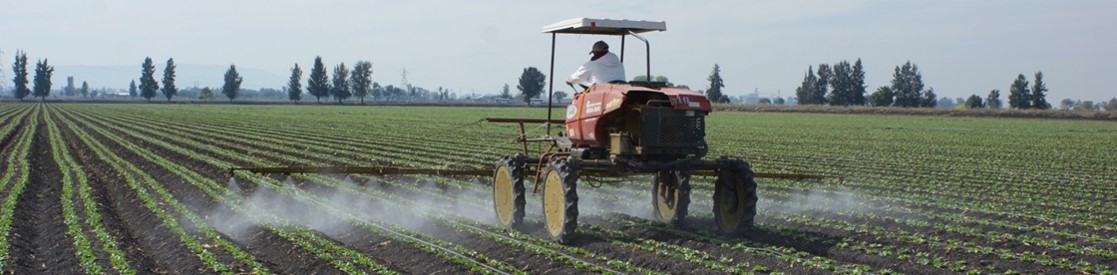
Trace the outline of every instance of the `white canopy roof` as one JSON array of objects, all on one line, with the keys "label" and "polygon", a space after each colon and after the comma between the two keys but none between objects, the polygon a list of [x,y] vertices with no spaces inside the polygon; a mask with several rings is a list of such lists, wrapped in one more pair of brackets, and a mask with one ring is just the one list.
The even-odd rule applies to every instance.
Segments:
[{"label": "white canopy roof", "polygon": [[636,33],[640,33],[654,31],[666,31],[666,23],[662,21],[645,21],[604,19],[594,19],[582,17],[583,18],[574,18],[561,21],[544,27],[542,32],[549,33],[595,34],[602,35],[627,35],[631,31]]}]

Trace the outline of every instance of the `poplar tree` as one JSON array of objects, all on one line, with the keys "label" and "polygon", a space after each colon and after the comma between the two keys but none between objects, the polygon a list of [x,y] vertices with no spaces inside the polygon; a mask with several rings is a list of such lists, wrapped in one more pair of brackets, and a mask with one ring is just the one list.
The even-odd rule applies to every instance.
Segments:
[{"label": "poplar tree", "polygon": [[320,56],[315,58],[315,60],[308,81],[307,92],[316,97],[319,104],[321,97],[329,97],[330,88],[329,81],[326,70]]},{"label": "poplar tree", "polygon": [[243,78],[240,76],[235,67],[235,64],[232,64],[224,75],[224,85],[222,91],[231,102],[238,96],[240,88]]},{"label": "poplar tree", "polygon": [[175,85],[175,70],[176,66],[174,63],[173,57],[167,60],[167,64],[165,68],[162,83],[163,81],[163,86],[162,91],[168,102],[176,95],[178,90]]},{"label": "poplar tree", "polygon": [[1010,92],[1008,99],[1009,107],[1017,109],[1028,109],[1032,108],[1030,98],[1031,94],[1028,87],[1029,83],[1023,74],[1019,74],[1010,87]]},{"label": "poplar tree", "polygon": [[710,83],[706,93],[707,98],[712,102],[719,103],[729,103],[729,98],[724,94],[722,90],[725,86],[723,80],[720,75],[720,66],[717,64],[715,64],[711,73],[708,78],[708,80]]},{"label": "poplar tree", "polygon": [[865,74],[861,59],[859,58],[854,62],[852,73],[851,94],[850,96],[852,105],[866,105],[867,101],[866,94],[867,93],[865,83]]},{"label": "poplar tree", "polygon": [[135,97],[138,95],[138,91],[137,86],[135,80],[133,80],[130,82],[129,89],[129,96],[134,98]]},{"label": "poplar tree", "polygon": [[296,102],[301,100],[302,89],[301,82],[302,71],[297,62],[292,69],[287,89],[289,100]]},{"label": "poplar tree", "polygon": [[1042,109],[1046,110],[1051,108],[1051,106],[1046,100],[1046,93],[1047,89],[1045,84],[1042,79],[1044,74],[1040,71],[1035,73],[1035,77],[1032,88],[1030,97],[1031,101],[1032,108]]},{"label": "poplar tree", "polygon": [[154,77],[155,68],[152,59],[148,56],[142,64],[142,76],[141,74],[139,89],[140,87],[140,95],[146,99],[150,102],[151,98],[155,97],[158,89],[158,84]]},{"label": "poplar tree", "polygon": [[919,107],[925,104],[921,94],[924,86],[921,74],[918,70],[918,66],[908,61],[904,65],[895,67],[894,72],[893,79],[891,83],[891,89],[895,94],[893,105],[900,107]]},{"label": "poplar tree", "polygon": [[823,63],[824,64],[819,64],[819,67],[816,72],[818,76],[816,81],[815,90],[812,96],[819,101],[815,104],[827,104],[828,102],[826,96],[828,93],[829,88],[829,84],[833,78],[833,72],[831,67],[827,64]]},{"label": "poplar tree", "polygon": [[351,81],[353,94],[360,99],[360,103],[364,105],[364,98],[370,94],[372,89],[372,83],[371,76],[373,72],[372,67],[372,63],[368,61],[358,61],[355,65],[352,74]]},{"label": "poplar tree", "polygon": [[796,90],[796,96],[800,105],[821,104],[821,100],[814,97],[817,83],[817,78],[813,71],[813,67],[809,65],[808,70],[805,74],[804,79],[800,86]]},{"label": "poplar tree", "polygon": [[334,73],[332,86],[330,90],[332,96],[337,100],[339,104],[352,95],[348,78],[349,71],[343,62],[334,67]]},{"label": "poplar tree", "polygon": [[852,69],[848,61],[842,61],[832,66],[832,78],[830,82],[830,85],[832,89],[828,97],[829,104],[835,106],[848,106],[854,104],[852,96],[853,91],[852,86],[853,84]]},{"label": "poplar tree", "polygon": [[29,80],[28,82],[27,59],[26,53],[22,51],[17,51],[15,55],[15,60],[12,66],[12,70],[14,75],[13,79],[14,87],[13,95],[21,101],[27,96],[31,94],[31,90],[28,88]]},{"label": "poplar tree", "polygon": [[40,97],[41,101],[45,101],[45,97],[49,96],[52,83],[51,84],[51,79],[54,68],[49,66],[47,58],[37,62],[34,80],[33,93],[33,97]]}]

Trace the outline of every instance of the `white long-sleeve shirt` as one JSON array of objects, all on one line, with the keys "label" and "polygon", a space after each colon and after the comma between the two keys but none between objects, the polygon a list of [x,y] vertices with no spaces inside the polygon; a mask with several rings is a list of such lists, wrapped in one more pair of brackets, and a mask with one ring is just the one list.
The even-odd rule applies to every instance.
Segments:
[{"label": "white long-sleeve shirt", "polygon": [[567,81],[573,83],[588,83],[592,84],[599,83],[607,83],[615,81],[625,81],[625,74],[623,65],[618,56],[612,53],[608,53],[603,56],[595,60],[588,61],[580,67],[572,74],[568,77]]}]

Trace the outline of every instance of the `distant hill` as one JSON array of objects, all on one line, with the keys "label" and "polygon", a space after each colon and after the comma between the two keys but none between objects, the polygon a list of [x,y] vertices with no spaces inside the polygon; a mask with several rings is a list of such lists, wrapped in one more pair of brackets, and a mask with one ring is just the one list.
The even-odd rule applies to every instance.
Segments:
[{"label": "distant hill", "polygon": [[[83,81],[88,82],[91,88],[109,88],[126,89],[132,79],[137,81],[141,75],[141,65],[130,65],[102,66],[78,65],[71,66],[63,65],[56,65],[53,77],[53,86],[60,89],[66,85],[66,76],[74,76],[75,86],[79,87]],[[176,64],[176,86],[180,88],[195,87],[193,86],[220,88],[224,83],[224,75],[229,65],[212,65]],[[289,77],[274,74],[260,69],[237,66],[237,70],[244,80],[241,87],[248,89],[256,89],[265,88],[282,89],[287,83]],[[155,79],[161,83],[164,68],[162,63],[156,65]]]}]

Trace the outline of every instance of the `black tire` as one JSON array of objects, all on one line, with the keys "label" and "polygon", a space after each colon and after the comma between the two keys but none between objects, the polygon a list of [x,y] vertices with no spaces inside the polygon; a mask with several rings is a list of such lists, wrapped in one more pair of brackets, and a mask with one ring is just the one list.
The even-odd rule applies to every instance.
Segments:
[{"label": "black tire", "polygon": [[502,157],[496,164],[494,169],[493,186],[493,199],[494,209],[498,223],[502,226],[512,228],[519,228],[523,223],[523,219],[525,215],[525,207],[526,201],[525,197],[524,176],[523,178],[525,158],[521,153]]},{"label": "black tire", "polygon": [[757,185],[754,180],[752,171],[748,163],[737,159],[719,161],[718,177],[715,183],[714,202],[713,210],[718,231],[723,234],[732,235],[740,234],[752,227],[756,213],[757,191]]},{"label": "black tire", "polygon": [[652,197],[652,204],[655,216],[660,221],[669,224],[675,227],[681,227],[685,225],[685,220],[688,214],[688,209],[690,201],[691,187],[689,181],[691,177],[686,171],[661,171],[656,173],[653,180]]},{"label": "black tire", "polygon": [[542,195],[544,219],[545,228],[553,240],[562,244],[566,244],[572,241],[577,226],[578,208],[577,204],[578,200],[576,189],[578,164],[576,160],[567,158],[560,158],[552,160],[544,170],[543,188]]}]

